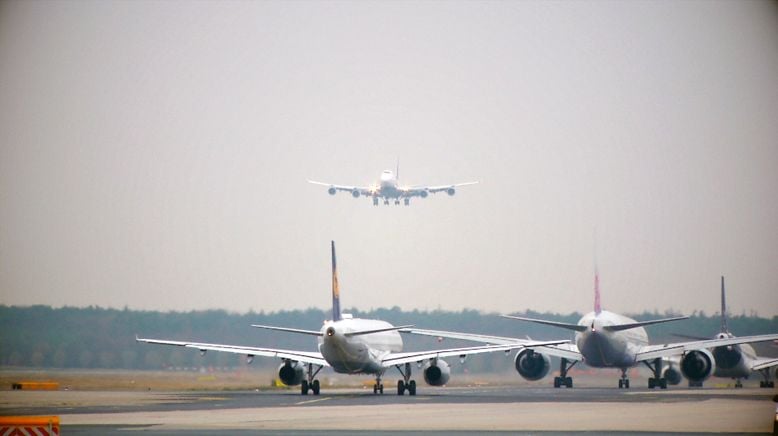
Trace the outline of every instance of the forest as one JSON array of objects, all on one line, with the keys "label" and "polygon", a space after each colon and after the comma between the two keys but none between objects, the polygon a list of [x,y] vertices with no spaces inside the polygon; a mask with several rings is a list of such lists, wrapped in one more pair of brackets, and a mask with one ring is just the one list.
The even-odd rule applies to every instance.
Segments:
[{"label": "forest", "polygon": [[[45,368],[105,368],[138,369],[193,368],[213,367],[226,369],[246,364],[242,356],[223,353],[212,353],[202,356],[196,350],[136,343],[135,336],[155,338],[298,349],[316,351],[316,342],[309,336],[251,328],[252,323],[318,330],[331,313],[318,309],[295,310],[266,313],[232,313],[222,310],[179,312],[142,311],[94,307],[87,308],[36,306],[22,307],[0,305],[0,367]],[[396,325],[414,325],[420,328],[460,331],[540,340],[573,338],[569,332],[551,327],[500,318],[496,313],[483,313],[474,310],[450,311],[406,311],[394,307],[362,311],[356,309],[346,310],[355,317],[381,319]],[[650,326],[646,329],[653,344],[685,340],[679,335],[711,337],[720,331],[719,315],[696,312],[687,320]],[[743,315],[730,316],[728,323],[730,332],[740,336],[778,332],[778,316],[771,319]],[[441,345],[433,338],[403,335],[406,350],[441,348],[469,344],[461,341],[445,340]],[[503,353],[493,353],[498,356],[475,356],[467,362],[471,371],[489,371],[496,365],[505,369]],[[526,311],[516,315],[574,323],[581,317],[581,313],[559,314]],[[630,315],[638,320],[677,316],[676,312],[669,311],[664,313],[648,312]],[[778,355],[778,346],[772,343],[756,344],[757,351],[768,356]],[[275,359],[259,358],[253,364],[260,366],[277,366]]]}]

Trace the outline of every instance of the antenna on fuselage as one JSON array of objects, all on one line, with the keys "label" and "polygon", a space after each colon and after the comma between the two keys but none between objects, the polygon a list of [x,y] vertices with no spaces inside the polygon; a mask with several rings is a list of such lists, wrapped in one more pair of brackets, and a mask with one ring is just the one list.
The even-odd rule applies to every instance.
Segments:
[{"label": "antenna on fuselage", "polygon": [[331,248],[332,270],[332,311],[333,321],[339,321],[342,319],[340,307],[339,292],[339,286],[337,272],[336,258],[335,245],[334,241],[331,241]]},{"label": "antenna on fuselage", "polygon": [[395,178],[399,183],[399,171],[400,161],[398,156],[397,160],[395,176]]}]

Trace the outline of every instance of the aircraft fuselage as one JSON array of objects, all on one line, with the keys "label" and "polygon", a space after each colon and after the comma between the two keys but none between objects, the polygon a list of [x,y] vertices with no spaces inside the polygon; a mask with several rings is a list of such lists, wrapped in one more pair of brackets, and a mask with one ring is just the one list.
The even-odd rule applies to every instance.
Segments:
[{"label": "aircraft fuselage", "polygon": [[583,316],[577,324],[587,327],[586,331],[576,333],[575,342],[586,364],[593,367],[603,368],[610,367],[625,368],[633,366],[636,362],[635,357],[639,349],[648,344],[648,338],[645,329],[640,327],[619,331],[609,331],[603,327],[615,325],[636,323],[633,319],[609,311],[602,311],[598,314],[591,312]]},{"label": "aircraft fuselage", "polygon": [[375,374],[383,372],[382,357],[390,353],[402,351],[403,342],[400,335],[396,330],[351,336],[346,335],[351,332],[391,328],[391,324],[380,320],[358,319],[345,319],[338,321],[326,321],[321,329],[322,335],[319,340],[319,349],[323,357],[337,373],[356,374],[362,373]]}]

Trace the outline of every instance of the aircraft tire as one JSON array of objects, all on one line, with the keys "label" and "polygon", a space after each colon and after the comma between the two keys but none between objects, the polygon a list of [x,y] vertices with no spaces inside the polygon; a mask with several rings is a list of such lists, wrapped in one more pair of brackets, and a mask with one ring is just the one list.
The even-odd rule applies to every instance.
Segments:
[{"label": "aircraft tire", "polygon": [[309,388],[307,380],[303,380],[301,383],[301,394],[304,395],[308,395]]},{"label": "aircraft tire", "polygon": [[319,395],[320,393],[320,383],[318,379],[317,379],[313,381],[312,386],[312,390],[314,395]]},{"label": "aircraft tire", "polygon": [[400,396],[404,395],[405,387],[404,382],[403,380],[399,380],[397,386],[397,392],[399,396]]},{"label": "aircraft tire", "polygon": [[416,395],[416,384],[415,380],[411,380],[408,387],[409,395],[414,396]]}]

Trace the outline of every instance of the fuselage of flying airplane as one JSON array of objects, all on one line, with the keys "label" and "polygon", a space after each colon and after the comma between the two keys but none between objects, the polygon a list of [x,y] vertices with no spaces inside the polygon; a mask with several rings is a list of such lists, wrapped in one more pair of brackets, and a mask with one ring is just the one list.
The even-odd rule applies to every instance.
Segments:
[{"label": "fuselage of flying airplane", "polygon": [[445,192],[450,196],[455,195],[457,188],[463,186],[477,184],[477,181],[435,186],[408,186],[399,184],[399,166],[397,171],[385,170],[380,174],[378,182],[370,186],[340,185],[310,180],[308,182],[314,184],[328,187],[328,194],[335,195],[338,191],[348,192],[355,198],[364,197],[372,199],[374,206],[378,204],[380,199],[383,199],[384,203],[388,204],[390,200],[394,200],[395,204],[400,204],[401,199],[405,205],[410,205],[410,199],[416,197],[425,198],[434,193]]}]

